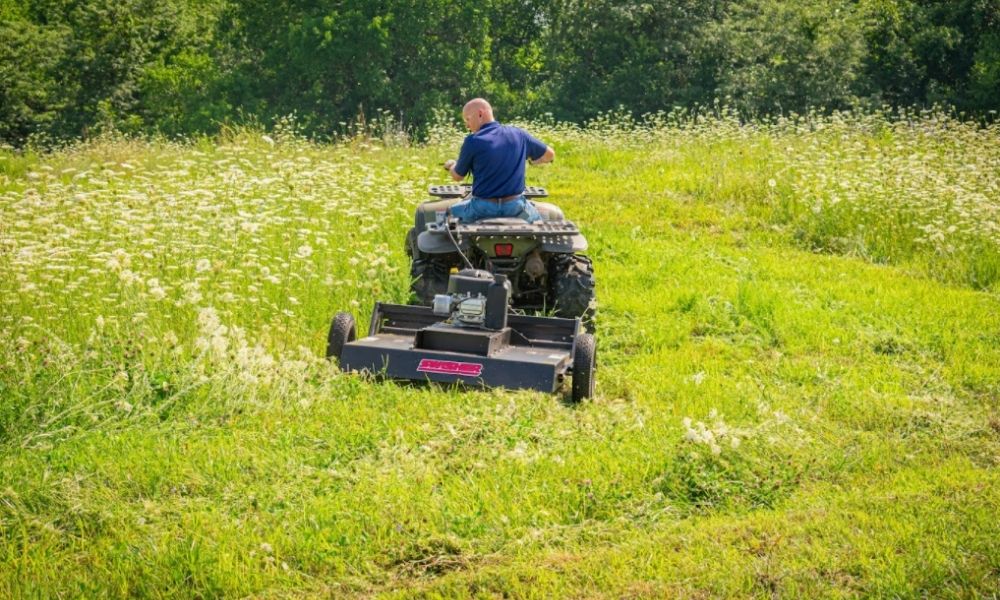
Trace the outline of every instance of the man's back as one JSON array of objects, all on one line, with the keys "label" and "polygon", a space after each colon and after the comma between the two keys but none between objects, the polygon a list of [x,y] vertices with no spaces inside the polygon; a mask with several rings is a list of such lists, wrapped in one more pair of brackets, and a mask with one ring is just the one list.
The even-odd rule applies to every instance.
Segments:
[{"label": "man's back", "polygon": [[470,170],[473,174],[473,196],[480,198],[502,198],[521,194],[525,188],[525,161],[529,158],[536,160],[545,154],[547,145],[518,127],[502,125],[495,120],[482,125],[476,132],[467,136],[462,146],[459,157],[453,170],[464,177]]}]

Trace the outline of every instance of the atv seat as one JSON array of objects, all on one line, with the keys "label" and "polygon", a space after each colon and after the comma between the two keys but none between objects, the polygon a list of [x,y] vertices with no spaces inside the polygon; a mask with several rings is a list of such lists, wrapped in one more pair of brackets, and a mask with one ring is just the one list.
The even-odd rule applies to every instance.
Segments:
[{"label": "atv seat", "polygon": [[[541,216],[543,222],[552,221],[560,221],[564,220],[564,214],[556,205],[544,202],[532,201],[535,207]],[[496,217],[480,219],[475,222],[480,223],[517,224],[523,224],[527,219],[527,214],[523,212],[515,217]]]},{"label": "atv seat", "polygon": [[532,202],[542,217],[544,221],[549,221],[564,220],[564,215],[560,208],[553,204],[545,202],[533,201]]}]

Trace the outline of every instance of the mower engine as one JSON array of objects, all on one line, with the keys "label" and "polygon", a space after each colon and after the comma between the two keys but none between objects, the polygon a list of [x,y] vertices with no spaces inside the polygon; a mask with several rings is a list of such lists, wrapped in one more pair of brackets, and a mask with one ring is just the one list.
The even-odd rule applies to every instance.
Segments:
[{"label": "mower engine", "polygon": [[507,325],[507,313],[511,290],[510,284],[505,275],[495,275],[485,270],[465,269],[450,276],[448,284],[448,293],[435,295],[431,309],[435,315],[447,317],[453,325],[497,331],[504,329]]}]

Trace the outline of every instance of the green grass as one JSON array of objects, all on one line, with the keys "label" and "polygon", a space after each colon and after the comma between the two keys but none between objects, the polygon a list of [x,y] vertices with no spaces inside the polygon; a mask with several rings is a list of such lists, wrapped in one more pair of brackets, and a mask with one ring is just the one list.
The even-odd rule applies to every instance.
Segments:
[{"label": "green grass", "polygon": [[[374,300],[405,301],[407,267],[402,241],[414,207],[456,146],[454,132],[425,147],[352,141],[330,147],[248,133],[183,145],[118,140],[90,143],[43,156],[0,155],[0,597],[246,596],[531,597],[995,597],[1000,595],[1000,305],[995,264],[998,137],[931,115],[903,124],[857,117],[744,126],[725,120],[637,128],[606,121],[586,130],[552,126],[540,132],[558,151],[557,163],[528,172],[586,232],[597,270],[599,374],[596,399],[575,407],[547,394],[398,385],[343,374],[320,358],[330,317],[349,308],[365,323]],[[855,207],[830,219],[815,203],[828,202],[833,174],[861,190],[833,205]],[[946,187],[978,221],[975,228],[933,200]],[[920,178],[933,192],[921,199],[899,173]],[[945,235],[928,245],[929,224]],[[873,159],[886,176],[871,181]],[[938,157],[907,164],[912,153]]]}]

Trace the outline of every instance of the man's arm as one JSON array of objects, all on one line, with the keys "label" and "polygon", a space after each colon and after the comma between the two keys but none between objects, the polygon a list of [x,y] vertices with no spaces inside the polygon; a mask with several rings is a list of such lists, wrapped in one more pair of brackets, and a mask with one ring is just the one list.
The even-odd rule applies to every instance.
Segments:
[{"label": "man's arm", "polygon": [[553,148],[547,145],[545,151],[543,155],[536,159],[529,159],[529,162],[534,165],[538,165],[548,163],[553,161],[555,157],[555,152]]},{"label": "man's arm", "polygon": [[472,136],[467,136],[462,145],[457,160],[449,160],[445,162],[444,167],[450,174],[454,181],[462,181],[472,169],[472,158],[473,150],[471,145]]},{"label": "man's arm", "polygon": [[527,154],[530,164],[537,165],[552,162],[555,156],[554,149],[525,131],[520,130],[525,139],[527,150]]},{"label": "man's arm", "polygon": [[444,167],[450,174],[454,181],[459,181],[464,180],[465,176],[458,173],[455,168],[456,162],[454,159],[449,159],[444,163]]}]

